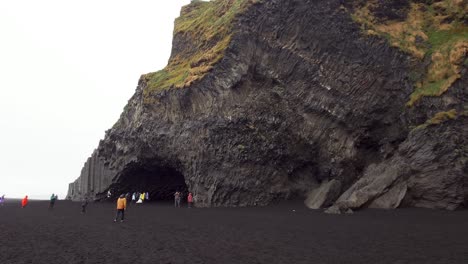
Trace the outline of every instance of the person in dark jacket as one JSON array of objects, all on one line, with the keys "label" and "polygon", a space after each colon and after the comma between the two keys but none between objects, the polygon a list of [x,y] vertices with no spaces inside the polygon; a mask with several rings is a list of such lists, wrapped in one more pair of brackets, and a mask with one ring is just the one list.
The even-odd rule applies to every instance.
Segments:
[{"label": "person in dark jacket", "polygon": [[85,197],[81,205],[81,213],[84,214],[86,213],[86,208],[89,202],[88,203],[88,199],[89,198]]},{"label": "person in dark jacket", "polygon": [[52,194],[50,198],[50,200],[49,209],[53,209],[57,198],[58,197],[54,194]]}]

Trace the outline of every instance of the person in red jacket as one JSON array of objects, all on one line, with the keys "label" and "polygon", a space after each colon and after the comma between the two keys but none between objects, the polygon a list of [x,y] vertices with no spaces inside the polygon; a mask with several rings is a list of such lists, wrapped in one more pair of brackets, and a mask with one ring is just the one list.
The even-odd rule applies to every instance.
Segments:
[{"label": "person in red jacket", "polygon": [[28,203],[28,196],[26,195],[23,199],[21,204],[23,209],[25,206],[26,208],[26,206]]},{"label": "person in red jacket", "polygon": [[193,203],[193,197],[191,192],[189,192],[187,199],[188,204],[188,208],[191,208]]},{"label": "person in red jacket", "polygon": [[117,201],[117,212],[116,216],[114,220],[114,222],[117,222],[120,214],[121,216],[121,221],[119,222],[123,222],[124,220],[124,214],[126,207],[126,198],[124,194],[121,194]]}]

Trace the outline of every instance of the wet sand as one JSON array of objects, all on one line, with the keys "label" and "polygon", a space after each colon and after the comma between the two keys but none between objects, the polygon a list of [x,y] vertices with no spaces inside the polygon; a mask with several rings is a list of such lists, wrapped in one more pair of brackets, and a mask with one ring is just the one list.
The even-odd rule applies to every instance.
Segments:
[{"label": "wet sand", "polygon": [[125,222],[114,223],[115,207],[113,203],[90,203],[86,214],[80,214],[80,203],[59,200],[53,210],[48,210],[48,202],[33,201],[24,209],[20,208],[20,201],[10,201],[0,208],[0,264],[38,263],[59,264],[84,263],[221,263],[309,263],[468,263],[468,210],[452,212],[420,209],[400,209],[392,211],[378,210],[364,210],[351,215],[330,215],[305,208],[301,203],[289,202],[262,208],[217,208],[201,209],[173,208],[170,203],[157,203],[138,205],[133,204],[127,209]]}]

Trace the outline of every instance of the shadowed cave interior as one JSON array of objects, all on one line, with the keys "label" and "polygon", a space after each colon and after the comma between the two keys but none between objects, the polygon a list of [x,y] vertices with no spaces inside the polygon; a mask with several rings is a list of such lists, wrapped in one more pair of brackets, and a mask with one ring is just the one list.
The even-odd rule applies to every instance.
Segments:
[{"label": "shadowed cave interior", "polygon": [[184,176],[171,166],[164,166],[151,164],[133,163],[128,166],[122,173],[118,180],[111,188],[114,197],[124,193],[145,192],[149,192],[150,201],[173,200],[175,191],[182,192],[183,196],[186,196],[188,192]]}]

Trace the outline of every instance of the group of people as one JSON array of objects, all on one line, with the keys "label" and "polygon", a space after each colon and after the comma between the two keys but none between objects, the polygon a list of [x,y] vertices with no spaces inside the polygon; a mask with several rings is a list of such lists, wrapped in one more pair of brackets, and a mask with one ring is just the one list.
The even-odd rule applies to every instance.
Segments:
[{"label": "group of people", "polygon": [[[120,222],[123,222],[124,220],[125,211],[127,206],[127,201],[130,195],[121,194],[117,200],[117,211],[116,216],[113,222],[117,222],[120,217]],[[140,193],[135,191],[131,197],[131,201],[137,201],[134,203],[142,203],[146,200],[149,200],[149,192],[144,192]],[[182,193],[177,190],[174,194],[174,207],[180,207],[182,195]],[[58,200],[58,195],[52,193],[50,200],[49,209],[53,209],[56,201]],[[187,198],[187,204],[188,208],[192,208],[194,199],[192,194],[193,193],[189,192]],[[88,198],[85,197],[81,205],[81,212],[82,214],[86,213],[86,208],[89,202]],[[22,209],[28,205],[28,197],[27,195],[22,199],[21,203]],[[0,206],[5,202],[5,195],[0,196]],[[110,190],[108,193],[108,198],[110,195]]]},{"label": "group of people", "polygon": [[[21,204],[22,208],[26,207],[28,203],[28,197],[27,195],[21,200]],[[0,198],[0,206],[3,206],[5,202],[5,195],[2,195]]]},{"label": "group of people", "polygon": [[[178,191],[176,191],[174,195],[174,206],[176,207],[180,207],[181,197],[182,197],[182,193]],[[187,204],[188,208],[191,208],[193,203],[193,196],[191,192],[189,192],[187,196]]]},{"label": "group of people", "polygon": [[[125,211],[127,206],[127,195],[123,194],[121,194],[119,198],[117,200],[117,209],[116,216],[113,222],[117,222],[120,217],[120,222],[123,222],[124,220]],[[135,203],[142,203],[145,199],[149,199],[149,194],[144,192],[142,193],[134,193],[132,196],[132,201],[135,201],[138,196],[139,200]],[[182,195],[182,193],[178,191],[177,190],[174,194],[174,206],[176,207],[180,207],[180,203]],[[187,200],[188,208],[192,208],[193,204],[193,196],[191,192],[189,192],[187,198]]]},{"label": "group of people", "polygon": [[[50,198],[50,202],[49,207],[50,209],[54,209],[53,208],[55,204],[56,200],[58,200],[58,195],[54,194],[52,194]],[[27,194],[21,201],[21,207],[24,208],[28,205],[29,201],[29,198]],[[4,206],[3,205],[5,202],[5,195],[2,195],[0,198],[0,206]]]},{"label": "group of people", "polygon": [[134,192],[132,196],[132,201],[138,203],[138,204],[142,203],[146,200],[149,200],[149,194],[148,192],[144,192],[138,193],[140,192]]}]

